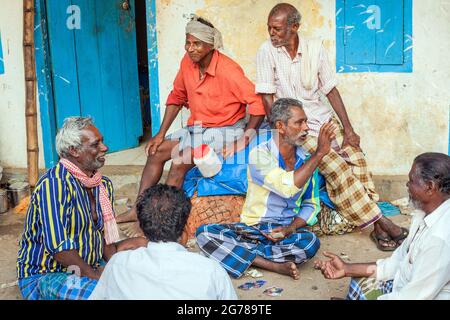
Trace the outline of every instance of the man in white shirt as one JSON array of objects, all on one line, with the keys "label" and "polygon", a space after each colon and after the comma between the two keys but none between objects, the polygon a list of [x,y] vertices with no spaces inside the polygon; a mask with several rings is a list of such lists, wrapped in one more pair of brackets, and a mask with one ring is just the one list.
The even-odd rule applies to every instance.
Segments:
[{"label": "man in white shirt", "polygon": [[315,261],[315,267],[321,270],[326,279],[338,279],[344,277],[354,277],[351,282],[347,299],[355,300],[374,299],[384,300],[403,299],[429,299],[450,300],[450,157],[440,153],[425,153],[415,158],[407,185],[411,203],[416,208],[411,225],[410,234],[400,247],[396,249],[391,257],[379,260],[375,263],[350,264],[344,262],[336,255],[329,253],[323,253],[331,260],[325,261]]},{"label": "man in white shirt", "polygon": [[107,264],[97,285],[89,299],[156,299],[219,300],[238,299],[228,275],[218,262],[207,258],[197,253],[190,252],[177,242],[180,238],[188,217],[191,207],[189,199],[185,196],[184,192],[172,186],[159,184],[145,190],[137,200],[137,212],[140,226],[149,241],[147,247],[117,253]]},{"label": "man in white shirt", "polygon": [[[257,53],[256,64],[257,73],[256,90],[262,97],[267,116],[275,100],[282,98],[293,98],[301,101],[308,119],[309,135],[301,146],[312,155],[317,147],[317,139],[321,126],[331,120],[338,128],[331,152],[322,159],[318,167],[326,179],[328,195],[337,209],[349,222],[362,229],[375,225],[371,237],[381,251],[394,251],[408,235],[408,231],[397,226],[381,214],[381,210],[376,203],[379,199],[364,155],[360,146],[360,137],[355,133],[338,89],[334,70],[329,63],[326,50],[320,39],[308,39],[299,35],[301,15],[295,7],[286,3],[278,3],[269,13],[267,25],[270,38],[262,44]],[[325,95],[331,106],[323,100]],[[336,119],[334,112],[341,122]]]}]

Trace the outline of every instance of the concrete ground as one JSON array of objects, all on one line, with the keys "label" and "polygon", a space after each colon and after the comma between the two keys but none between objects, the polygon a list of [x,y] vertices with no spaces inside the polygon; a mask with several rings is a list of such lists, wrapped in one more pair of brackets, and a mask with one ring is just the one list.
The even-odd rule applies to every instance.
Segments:
[{"label": "concrete ground", "polygon": [[[345,279],[333,281],[325,280],[319,271],[313,269],[313,262],[309,261],[299,267],[301,274],[300,280],[294,281],[290,277],[260,270],[263,274],[262,278],[253,279],[247,276],[237,280],[233,280],[239,299],[275,300],[294,299],[328,299],[333,296],[344,298],[350,279]],[[11,210],[4,214],[0,214],[0,299],[22,299],[16,283],[16,273],[15,268],[18,249],[18,241],[23,228],[25,215],[18,215]],[[370,230],[360,231],[340,236],[327,236],[321,237],[321,247],[316,257],[321,259],[323,251],[329,251],[340,255],[351,262],[364,262],[375,261],[376,259],[389,256],[389,252],[382,252],[377,249],[369,237]],[[116,199],[131,198],[136,191],[136,184],[128,184],[116,191]],[[268,281],[263,287],[244,291],[237,288],[241,283],[252,281],[262,279]],[[279,297],[268,297],[262,292],[270,286],[276,286],[285,289]],[[402,226],[409,227],[410,215],[397,215],[391,219]],[[196,251],[195,247],[190,250]]]}]

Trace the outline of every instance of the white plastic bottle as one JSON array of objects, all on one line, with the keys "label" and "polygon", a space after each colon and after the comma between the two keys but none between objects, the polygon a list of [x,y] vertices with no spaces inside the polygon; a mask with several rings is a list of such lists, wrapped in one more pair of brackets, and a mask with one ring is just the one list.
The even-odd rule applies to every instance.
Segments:
[{"label": "white plastic bottle", "polygon": [[212,177],[219,173],[222,167],[222,162],[212,148],[210,148],[208,144],[203,144],[193,149],[193,154],[194,152],[193,160],[196,165],[201,173],[205,177]]}]

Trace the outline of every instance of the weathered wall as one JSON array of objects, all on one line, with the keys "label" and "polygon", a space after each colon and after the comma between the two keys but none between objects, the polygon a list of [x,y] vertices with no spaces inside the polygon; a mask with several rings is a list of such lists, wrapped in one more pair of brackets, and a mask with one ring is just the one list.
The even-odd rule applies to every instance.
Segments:
[{"label": "weathered wall", "polygon": [[[361,137],[361,144],[368,158],[369,164],[374,174],[383,175],[402,175],[407,174],[412,161],[417,154],[427,151],[447,152],[449,130],[448,123],[450,100],[450,61],[446,56],[450,49],[450,6],[446,0],[413,1],[414,65],[414,72],[405,74],[397,73],[338,74],[339,88],[354,127]],[[161,105],[163,105],[171,87],[184,51],[184,28],[190,13],[197,13],[209,19],[223,34],[225,48],[224,52],[239,62],[251,79],[255,80],[255,57],[257,49],[267,37],[266,25],[268,12],[279,1],[267,0],[195,0],[191,1],[177,0],[158,0],[157,5],[157,17]],[[301,32],[304,36],[318,36],[322,37],[328,50],[331,63],[335,66],[335,0],[302,0],[290,2],[300,10],[303,16]],[[187,119],[186,111],[178,121],[178,126]]]},{"label": "weathered wall", "polygon": [[[26,143],[25,108],[25,96],[24,71],[22,34],[23,32],[23,12],[22,1],[0,0],[0,31],[2,39],[5,73],[0,75],[0,165],[4,167],[16,167],[23,168],[27,166]],[[40,168],[45,166],[43,159],[43,152],[40,125],[40,115],[38,114]]]},{"label": "weathered wall", "polygon": [[[369,164],[376,175],[406,175],[415,155],[425,151],[437,151],[447,153],[448,139],[448,118],[450,102],[450,61],[446,56],[450,49],[450,6],[446,0],[426,1],[415,0],[414,5],[413,27],[414,31],[414,72],[409,74],[378,73],[348,74],[338,74],[339,87],[354,127],[361,136],[361,143],[368,157]],[[269,0],[157,0],[157,17],[161,106],[165,103],[184,51],[184,28],[190,13],[200,14],[211,20],[223,33],[226,53],[240,63],[250,78],[255,80],[255,54],[261,43],[267,38],[266,21],[268,12],[277,1]],[[0,165],[4,167],[26,167],[26,143],[22,41],[22,1],[0,0],[0,26],[5,64],[5,73],[0,75]],[[335,64],[335,0],[302,0],[290,2],[299,8],[303,15],[301,33],[307,36],[319,36],[323,38],[329,51],[331,63]],[[40,167],[44,167],[41,132],[39,129]],[[178,127],[188,119],[186,110],[177,122]]]}]

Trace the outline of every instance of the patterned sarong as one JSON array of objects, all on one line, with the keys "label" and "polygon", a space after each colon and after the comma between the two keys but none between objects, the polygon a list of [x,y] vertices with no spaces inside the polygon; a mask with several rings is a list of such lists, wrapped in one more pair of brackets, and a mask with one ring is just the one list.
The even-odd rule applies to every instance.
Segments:
[{"label": "patterned sarong", "polygon": [[74,274],[68,273],[50,273],[42,275],[36,275],[18,280],[19,288],[24,299],[31,300],[87,300],[97,284],[97,281],[86,277],[80,277]]},{"label": "patterned sarong", "polygon": [[251,226],[241,223],[235,223],[233,224],[212,224],[200,226],[196,231],[197,243],[200,248],[205,255],[218,261],[232,277],[237,278],[241,277],[257,256],[279,263],[291,261],[297,264],[303,263],[314,256],[320,247],[320,241],[314,234],[302,228],[297,230],[297,232],[278,242],[273,242],[267,239],[262,233],[270,233],[274,228],[282,226],[280,224],[270,223],[263,223]]},{"label": "patterned sarong", "polygon": [[[337,208],[339,213],[347,220],[351,223],[361,228],[365,228],[372,224],[382,217],[381,212],[376,203],[379,199],[379,197],[375,190],[374,184],[366,162],[365,157],[361,150],[348,146],[342,150],[338,143],[342,138],[343,134],[343,130],[337,120],[333,119],[335,123],[341,129],[337,131],[337,136],[332,145],[333,149],[327,154],[319,164],[319,171],[325,176],[328,195]],[[317,145],[317,137],[309,136],[302,146],[310,153],[315,152]]]},{"label": "patterned sarong", "polygon": [[379,296],[390,293],[392,292],[393,284],[392,280],[384,282],[378,281],[374,278],[352,278],[350,285],[348,294],[346,298],[348,300],[376,300]]}]

